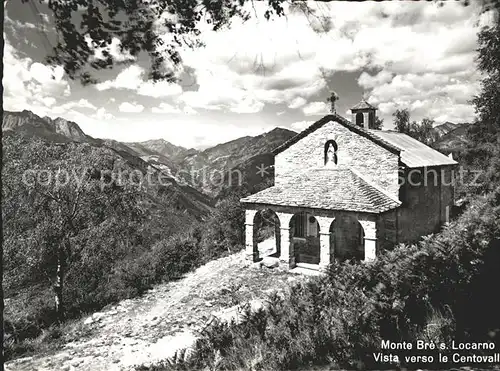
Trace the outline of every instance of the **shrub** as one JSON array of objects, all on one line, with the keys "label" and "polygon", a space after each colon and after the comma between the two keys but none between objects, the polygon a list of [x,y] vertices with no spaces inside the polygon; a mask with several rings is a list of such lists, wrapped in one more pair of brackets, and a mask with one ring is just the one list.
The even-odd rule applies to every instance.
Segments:
[{"label": "shrub", "polygon": [[[474,201],[463,215],[438,234],[427,237],[417,245],[401,246],[382,254],[376,262],[364,264],[335,263],[326,277],[293,286],[287,298],[271,297],[268,310],[247,314],[247,319],[239,324],[214,323],[197,342],[191,358],[154,366],[153,370],[178,369],[262,369],[285,370],[306,366],[330,364],[351,369],[380,369],[385,365],[375,362],[373,353],[381,351],[381,340],[414,342],[418,339],[426,338],[446,342],[450,340],[474,342],[483,341],[497,341],[494,332],[500,328],[500,307],[489,283],[500,282],[500,187],[487,198],[481,197]],[[405,351],[399,351],[400,361],[404,364]],[[411,368],[423,365],[413,364]]]},{"label": "shrub", "polygon": [[206,228],[203,234],[203,248],[205,258],[209,260],[220,256],[224,254],[236,252],[243,248],[244,244],[244,211],[240,205],[239,200],[236,196],[232,196],[217,203],[216,207],[206,225]]},{"label": "shrub", "polygon": [[156,280],[160,280],[167,281],[180,278],[183,274],[200,265],[202,259],[200,247],[195,238],[188,236],[176,236],[161,241],[154,245],[150,255],[153,260],[152,264],[155,274]]}]

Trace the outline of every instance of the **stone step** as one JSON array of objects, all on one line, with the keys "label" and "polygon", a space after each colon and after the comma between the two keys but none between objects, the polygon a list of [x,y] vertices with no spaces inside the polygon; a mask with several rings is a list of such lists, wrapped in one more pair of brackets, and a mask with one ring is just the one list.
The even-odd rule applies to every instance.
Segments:
[{"label": "stone step", "polygon": [[319,265],[314,264],[302,263],[297,263],[295,267],[289,271],[292,273],[307,275],[318,276],[324,274],[324,273],[319,270]]},{"label": "stone step", "polygon": [[305,262],[298,262],[300,263],[296,263],[296,267],[313,270],[319,270],[319,265],[317,264],[303,263]]}]

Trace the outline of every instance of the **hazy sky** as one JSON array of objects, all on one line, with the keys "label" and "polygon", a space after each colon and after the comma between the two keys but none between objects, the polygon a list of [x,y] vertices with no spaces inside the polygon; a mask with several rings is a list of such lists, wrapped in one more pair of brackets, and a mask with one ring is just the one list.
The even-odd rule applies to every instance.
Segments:
[{"label": "hazy sky", "polygon": [[[87,134],[97,137],[129,141],[163,138],[177,145],[196,147],[211,145],[246,135],[256,135],[279,126],[299,131],[329,112],[326,100],[331,89],[339,94],[338,113],[350,119],[350,108],[365,96],[368,101],[379,108],[378,113],[385,121],[386,128],[392,128],[392,112],[398,108],[410,108],[412,119],[419,120],[427,116],[439,122],[450,121],[456,122],[471,121],[474,116],[474,108],[467,102],[478,92],[480,75],[476,72],[474,61],[478,28],[488,20],[488,14],[478,18],[478,10],[474,4],[468,7],[450,1],[440,8],[435,2],[373,2],[351,3],[341,2],[310,4],[317,10],[314,16],[306,17],[300,12],[288,12],[287,17],[266,21],[263,16],[264,3],[257,3],[257,16],[244,23],[236,19],[230,29],[217,32],[207,31],[202,34],[206,47],[184,52],[184,69],[178,73],[182,80],[177,84],[146,82],[147,60],[139,60],[99,75],[100,83],[94,86],[82,87],[78,82],[69,80],[60,67],[52,68],[41,63],[56,40],[50,18],[44,14],[46,8],[36,2],[42,14],[35,14],[31,6],[11,0],[6,4],[5,34],[4,109],[15,111],[29,109],[41,116],[62,117],[77,122]],[[116,43],[112,52],[119,54]]]}]

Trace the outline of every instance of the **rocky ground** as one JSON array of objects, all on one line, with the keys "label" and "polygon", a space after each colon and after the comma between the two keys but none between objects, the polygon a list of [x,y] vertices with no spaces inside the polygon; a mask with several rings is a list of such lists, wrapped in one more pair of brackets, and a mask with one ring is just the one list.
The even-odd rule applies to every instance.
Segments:
[{"label": "rocky ground", "polygon": [[60,350],[47,354],[14,360],[6,364],[6,370],[84,370],[93,371],[104,370],[108,371],[133,369],[135,365],[153,363],[174,355],[176,351],[190,346],[201,329],[214,317],[230,318],[238,315],[238,305],[249,302],[253,307],[261,305],[265,300],[266,294],[274,290],[286,290],[290,283],[308,277],[300,275],[248,264],[244,259],[244,251],[237,254],[210,262],[180,280],[157,286],[142,297],[124,301],[90,317],[81,319],[64,338],[74,339],[66,343]]}]

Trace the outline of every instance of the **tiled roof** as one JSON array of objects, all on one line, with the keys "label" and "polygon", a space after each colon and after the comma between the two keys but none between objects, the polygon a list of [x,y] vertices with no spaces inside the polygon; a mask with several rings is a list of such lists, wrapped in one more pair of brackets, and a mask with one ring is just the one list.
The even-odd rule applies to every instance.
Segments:
[{"label": "tiled roof", "polygon": [[255,194],[246,197],[240,200],[242,203],[302,207],[327,210],[339,210],[374,213],[380,213],[398,207],[401,203],[369,183],[347,167],[338,167],[336,168],[327,168],[313,169],[300,175],[286,183],[273,186]]},{"label": "tiled roof", "polygon": [[395,154],[399,154],[400,148],[396,147],[377,136],[373,135],[372,131],[352,124],[352,123],[341,116],[336,114],[330,114],[317,121],[304,130],[293,137],[275,149],[272,153],[276,155],[280,153],[299,141],[300,140],[329,122],[334,121],[339,123],[350,130],[371,140]]},{"label": "tiled roof", "polygon": [[457,162],[445,155],[431,148],[417,140],[405,134],[393,131],[370,130],[372,134],[387,142],[401,150],[400,155],[401,162],[405,165],[411,168],[426,167],[436,166],[455,165],[458,163]]},{"label": "tiled roof", "polygon": [[367,102],[364,100],[362,100],[353,107],[352,106],[351,110],[371,109],[376,109],[375,107],[371,105]]}]

